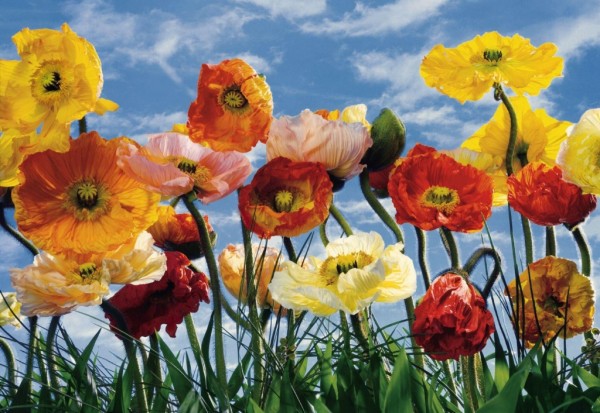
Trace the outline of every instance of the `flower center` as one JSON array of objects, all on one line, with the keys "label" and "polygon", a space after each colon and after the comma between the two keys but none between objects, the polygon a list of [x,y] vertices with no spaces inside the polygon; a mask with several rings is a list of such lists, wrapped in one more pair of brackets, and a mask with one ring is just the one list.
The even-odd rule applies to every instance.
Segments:
[{"label": "flower center", "polygon": [[455,207],[459,204],[460,200],[458,193],[455,189],[439,186],[432,186],[424,192],[421,198],[421,202],[424,206],[436,208],[439,211],[447,215],[451,214]]},{"label": "flower center", "polygon": [[73,82],[72,70],[67,67],[60,61],[46,61],[35,71],[31,79],[32,94],[37,101],[45,105],[51,105],[58,104],[65,100],[70,94],[72,88]]},{"label": "flower center", "polygon": [[502,53],[500,50],[494,49],[485,49],[483,53],[483,58],[491,63],[497,64],[502,58]]},{"label": "flower center", "polygon": [[56,72],[48,72],[42,76],[41,81],[44,88],[47,92],[58,91],[60,90],[61,80],[60,73]]},{"label": "flower center", "polygon": [[562,308],[563,309],[565,305],[566,304],[556,297],[551,295],[545,301],[543,305],[545,311],[547,311],[553,314],[558,317],[563,318],[564,318],[564,314],[560,312]]},{"label": "flower center", "polygon": [[194,182],[196,186],[200,186],[210,180],[212,176],[210,169],[204,166],[200,165],[196,165],[196,169],[192,176],[194,180]]},{"label": "flower center", "polygon": [[194,162],[188,159],[183,159],[178,163],[177,168],[184,172],[185,173],[189,174],[193,174],[195,173],[197,168],[197,164]]},{"label": "flower center", "polygon": [[525,167],[528,163],[527,152],[528,154],[529,145],[528,143],[521,141],[522,142],[517,142],[517,146],[515,151],[515,155],[519,160],[521,164],[521,167]]},{"label": "flower center", "polygon": [[274,201],[274,207],[275,211],[280,212],[290,212],[292,208],[294,197],[291,191],[283,189],[279,191],[275,194]]},{"label": "flower center", "polygon": [[90,284],[94,282],[98,281],[102,278],[102,274],[94,263],[90,262],[82,264],[70,274],[70,282],[76,284]]},{"label": "flower center", "polygon": [[110,209],[110,194],[102,184],[97,183],[92,180],[83,180],[75,183],[67,189],[67,199],[64,205],[65,209],[73,213],[76,218],[81,221],[93,220],[107,213]]},{"label": "flower center", "polygon": [[327,285],[330,285],[336,282],[338,277],[342,274],[346,273],[353,269],[361,269],[373,262],[374,258],[362,251],[358,251],[352,253],[329,257],[321,264],[320,273],[323,277]]},{"label": "flower center", "polygon": [[238,113],[243,113],[247,109],[248,105],[248,101],[242,92],[240,86],[234,85],[223,91],[219,99],[219,103],[227,110],[231,112]]}]

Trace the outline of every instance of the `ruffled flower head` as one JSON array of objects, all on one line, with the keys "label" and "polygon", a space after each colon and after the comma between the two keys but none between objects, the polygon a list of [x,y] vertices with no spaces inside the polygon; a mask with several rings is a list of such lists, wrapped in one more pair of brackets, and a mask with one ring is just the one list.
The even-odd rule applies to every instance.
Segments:
[{"label": "ruffled flower head", "polygon": [[518,327],[518,337],[524,337],[526,343],[530,348],[542,337],[546,342],[559,335],[563,338],[569,338],[591,329],[594,318],[594,292],[590,278],[578,273],[576,264],[569,260],[552,256],[548,256],[529,265],[519,277],[519,288],[516,279],[510,282],[505,293],[510,296],[516,318],[515,323]]},{"label": "ruffled flower head", "polygon": [[179,133],[172,132],[149,136],[147,145],[142,148],[131,140],[123,140],[117,152],[118,156],[117,164],[128,175],[144,183],[147,189],[161,194],[168,197],[183,195],[193,189],[201,201],[206,204],[216,201],[228,195],[241,186],[252,170],[250,162],[243,154],[234,151],[218,152],[191,141],[188,136]]},{"label": "ruffled flower head", "polygon": [[388,184],[388,191],[396,210],[396,221],[401,224],[409,223],[425,230],[432,230],[443,226],[452,231],[465,232],[479,231],[483,228],[484,222],[491,214],[493,187],[491,178],[481,171],[469,165],[463,165],[446,155],[437,152],[432,148],[422,145],[416,145],[391,173]]},{"label": "ruffled flower head", "polygon": [[275,235],[292,237],[305,233],[322,223],[328,215],[333,196],[332,184],[322,164],[311,162],[295,162],[283,157],[279,157],[270,161],[257,171],[251,183],[239,190],[238,203],[241,217],[245,226],[262,238],[269,238]]},{"label": "ruffled flower head", "polygon": [[230,151],[249,152],[259,141],[266,142],[272,117],[273,103],[270,89],[263,76],[259,75],[251,66],[241,59],[222,60],[218,65],[202,64],[198,85],[198,97],[191,105],[188,112],[188,123],[189,135],[192,140],[209,146],[215,151]]},{"label": "ruffled flower head", "polygon": [[340,310],[354,315],[374,302],[392,303],[411,296],[416,291],[416,273],[411,259],[402,253],[403,245],[399,243],[385,247],[382,237],[375,232],[352,235],[346,238],[337,239],[326,246],[327,258],[323,260],[316,257],[309,257],[306,268],[289,261],[282,262],[280,270],[276,271],[269,287],[273,298],[285,307],[297,310],[307,310],[319,316],[328,316]]},{"label": "ruffled flower head", "polygon": [[[200,302],[209,302],[207,277],[202,273],[195,272],[188,268],[190,261],[182,254],[178,252],[166,252],[167,260],[167,268],[163,277],[159,280],[149,284],[139,285],[126,285],[108,300],[124,317],[130,335],[138,339],[144,336],[149,336],[160,330],[162,325],[166,325],[166,333],[175,338],[177,327],[183,320],[185,316],[198,310]],[[116,321],[108,311],[105,316],[109,319],[113,329],[117,328]]]},{"label": "ruffled flower head", "polygon": [[284,116],[273,120],[266,147],[268,161],[278,157],[284,157],[294,161],[303,161],[321,163],[332,176],[343,180],[347,180],[357,175],[364,169],[365,165],[360,163],[365,152],[372,144],[372,140],[367,129],[360,122],[348,123],[338,120],[334,121],[325,119],[321,116],[305,109],[300,115],[294,117]]},{"label": "ruffled flower head", "polygon": [[422,299],[415,308],[415,320],[413,326],[413,332],[416,343],[421,346],[431,358],[438,360],[457,359],[461,356],[469,356],[475,354],[483,349],[489,337],[495,330],[493,317],[491,313],[486,307],[485,300],[477,290],[463,276],[453,273],[445,273],[434,280]]},{"label": "ruffled flower head", "polygon": [[59,153],[48,151],[27,156],[20,168],[19,184],[12,193],[16,209],[15,217],[20,231],[38,247],[54,254],[69,253],[81,254],[92,253],[103,253],[135,239],[144,230],[156,220],[156,208],[161,196],[146,191],[138,181],[129,177],[116,166],[116,150],[119,145],[119,139],[105,141],[94,131],[72,141],[68,153]]},{"label": "ruffled flower head", "polygon": [[24,134],[34,132],[42,124],[40,135],[39,151],[49,149],[63,152],[69,149],[69,126],[72,121],[80,119],[90,112],[102,114],[108,110],[112,111],[117,109],[118,105],[108,100],[100,98],[103,84],[103,78],[100,61],[94,47],[86,40],[80,37],[65,23],[60,31],[48,29],[24,29],[12,37],[22,61],[0,60],[0,129],[15,129]]},{"label": "ruffled flower head", "polygon": [[562,58],[555,55],[558,46],[547,42],[537,47],[533,46],[528,39],[516,34],[511,37],[503,36],[496,32],[487,32],[459,45],[455,48],[447,48],[440,44],[435,46],[422,61],[420,73],[427,85],[436,89],[442,93],[463,103],[468,100],[479,100],[489,91],[495,83],[509,87],[517,94],[537,95],[541,89],[548,87],[554,78],[561,76],[564,62]]}]

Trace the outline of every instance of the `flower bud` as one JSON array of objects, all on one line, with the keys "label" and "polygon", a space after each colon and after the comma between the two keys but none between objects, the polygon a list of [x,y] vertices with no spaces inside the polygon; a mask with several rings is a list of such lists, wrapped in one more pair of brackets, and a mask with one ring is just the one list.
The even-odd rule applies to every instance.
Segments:
[{"label": "flower bud", "polygon": [[20,314],[21,304],[17,299],[15,293],[5,293],[0,296],[0,326],[11,325],[19,328],[21,324],[17,318]]},{"label": "flower bud", "polygon": [[369,171],[377,171],[383,169],[391,164],[398,158],[405,146],[405,137],[406,131],[404,125],[394,112],[384,107],[372,124],[371,133],[373,144],[366,152],[361,161],[362,164],[366,164]]}]

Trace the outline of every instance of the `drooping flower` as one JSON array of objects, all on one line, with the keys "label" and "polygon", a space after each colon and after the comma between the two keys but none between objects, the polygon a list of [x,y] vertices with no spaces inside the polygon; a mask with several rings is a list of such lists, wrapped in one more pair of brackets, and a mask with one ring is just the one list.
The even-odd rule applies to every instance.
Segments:
[{"label": "drooping flower", "polygon": [[[553,166],[561,144],[566,138],[566,130],[572,123],[565,121],[560,121],[549,116],[544,109],[532,110],[528,100],[524,97],[512,97],[510,101],[514,109],[517,121],[517,137],[515,147],[515,157],[512,168],[516,171],[529,162],[540,161]],[[492,155],[501,157],[504,164],[508,147],[510,132],[510,118],[506,107],[501,103],[489,122],[481,127],[476,133],[462,143],[462,147],[479,152],[484,152]]]},{"label": "drooping flower", "polygon": [[422,61],[420,73],[427,85],[463,103],[468,100],[478,100],[491,90],[495,83],[510,87],[517,95],[537,95],[541,89],[548,87],[554,78],[562,76],[563,59],[555,55],[558,47],[551,43],[545,43],[535,48],[529,40],[517,34],[510,37],[503,36],[496,32],[487,32],[459,45],[455,48],[447,48],[440,44],[436,45]]},{"label": "drooping flower", "polygon": [[140,148],[134,141],[123,140],[117,151],[118,156],[117,165],[130,176],[144,183],[149,190],[154,191],[166,196],[180,196],[194,189],[199,199],[206,204],[223,198],[241,186],[252,170],[250,162],[243,154],[234,151],[218,152],[209,148],[193,142],[185,135],[173,132],[149,136],[147,147]]},{"label": "drooping flower", "polygon": [[469,165],[463,165],[448,156],[423,145],[416,145],[393,171],[388,181],[388,191],[396,210],[396,221],[401,224],[409,223],[425,230],[432,230],[443,226],[452,231],[465,232],[474,232],[482,229],[485,221],[491,214],[493,187],[492,180],[483,172]]},{"label": "drooping flower", "polygon": [[438,360],[457,359],[461,356],[467,356],[475,354],[483,349],[489,337],[495,330],[493,317],[480,293],[463,276],[453,273],[445,273],[434,280],[422,299],[415,308],[415,319],[413,325],[413,332],[416,343],[421,346],[431,358]]},{"label": "drooping flower", "polygon": [[145,284],[161,279],[166,269],[166,256],[152,248],[153,240],[149,233],[143,231],[135,240],[104,254],[76,254],[70,253],[64,256],[55,256],[43,251],[35,257],[33,264],[21,269],[10,269],[11,281],[22,304],[22,313],[27,316],[51,316],[65,314],[80,306],[98,305],[103,297],[109,293],[108,284]]},{"label": "drooping flower", "polygon": [[[268,285],[271,281],[274,271],[280,269],[278,262],[280,253],[278,249],[270,247],[265,248],[261,247],[257,244],[252,244],[252,254],[254,266],[254,277],[253,282],[256,289],[256,301],[259,308],[272,308],[275,313],[279,311],[280,305],[272,299],[270,292],[268,290]],[[245,254],[244,247],[241,243],[236,245],[230,244],[219,254],[218,261],[220,274],[224,284],[228,291],[242,303],[246,303],[248,294],[247,281],[245,274]]]},{"label": "drooping flower", "polygon": [[116,152],[120,139],[104,140],[95,132],[90,132],[72,141],[69,151],[65,153],[47,151],[28,156],[21,165],[19,177],[20,183],[12,193],[16,209],[15,216],[20,231],[40,248],[55,254],[72,252],[76,254],[103,253],[135,239],[139,234],[156,220],[156,208],[161,196],[145,190],[139,182],[129,177],[116,166]]},{"label": "drooping flower", "polygon": [[[167,258],[167,269],[163,277],[159,280],[149,284],[139,285],[126,285],[109,299],[110,304],[120,311],[126,322],[129,334],[138,339],[143,336],[149,336],[160,329],[162,325],[166,325],[166,331],[171,337],[175,337],[177,327],[183,320],[185,316],[198,310],[200,302],[209,302],[207,277],[202,273],[195,272],[188,268],[190,261],[182,254],[178,252],[166,252]],[[111,324],[111,329],[117,327],[116,322],[110,313],[105,313]]]},{"label": "drooping flower", "polygon": [[19,320],[21,313],[21,303],[17,300],[16,293],[12,292],[0,294],[0,327],[2,326],[11,325],[17,328],[21,326],[21,322]]},{"label": "drooping flower", "polygon": [[245,226],[262,238],[269,238],[275,235],[293,237],[306,232],[322,223],[328,215],[333,196],[332,189],[332,184],[322,164],[311,162],[295,162],[283,157],[278,157],[268,162],[257,171],[251,183],[239,190],[238,201],[241,218]]},{"label": "drooping flower", "polygon": [[411,259],[402,253],[403,245],[399,243],[385,247],[382,237],[374,232],[357,234],[333,241],[326,246],[327,259],[323,260],[316,257],[309,257],[306,268],[287,260],[281,264],[281,270],[276,271],[269,287],[273,298],[285,307],[297,310],[307,310],[319,316],[328,316],[340,310],[351,314],[355,314],[374,302],[392,303],[410,296],[416,291],[416,273]]},{"label": "drooping flower", "polygon": [[568,133],[568,137],[562,144],[557,158],[557,162],[563,170],[564,179],[577,185],[581,188],[584,193],[591,193],[600,195],[600,109],[592,109],[585,112],[579,121]]},{"label": "drooping flower", "polygon": [[88,113],[93,112],[100,114],[118,109],[118,105],[100,97],[103,84],[103,78],[100,60],[93,46],[86,39],[79,37],[65,22],[60,31],[48,29],[24,29],[13,36],[13,41],[21,58],[21,61],[0,60],[0,129],[17,129],[23,134],[34,132],[41,125],[39,151],[49,149],[63,152],[69,149],[69,126],[72,121],[80,119]]},{"label": "drooping flower", "polygon": [[563,223],[573,226],[583,221],[596,208],[596,197],[590,194],[584,195],[579,187],[562,179],[562,172],[559,166],[551,167],[541,162],[535,162],[527,165],[520,171],[508,178],[508,202],[517,211],[538,225],[551,226]]},{"label": "drooping flower", "polygon": [[[204,256],[204,249],[201,243],[197,225],[191,214],[177,214],[172,206],[158,206],[158,219],[148,230],[152,235],[157,246],[166,251],[178,251],[184,254],[190,259],[196,259]],[[211,243],[214,245],[217,236],[209,222],[208,215],[203,217],[211,238]]]},{"label": "drooping flower", "polygon": [[576,264],[569,260],[552,256],[547,256],[531,264],[519,275],[519,285],[516,279],[510,282],[505,293],[510,296],[515,314],[519,337],[523,337],[529,347],[533,346],[541,337],[547,341],[558,335],[566,339],[589,330],[592,326],[594,315],[594,293],[590,278],[578,273]]},{"label": "drooping flower", "polygon": [[270,89],[264,77],[256,73],[254,69],[244,61],[237,59],[225,60],[216,65],[202,64],[198,85],[198,97],[191,105],[188,112],[188,120],[189,136],[195,142],[206,144],[216,151],[228,151],[249,152],[259,141],[266,142],[272,117],[273,103]]},{"label": "drooping flower", "polygon": [[372,140],[367,129],[360,123],[348,123],[341,121],[329,121],[309,110],[303,110],[300,115],[292,117],[286,116],[273,120],[266,147],[268,161],[278,157],[284,157],[294,161],[301,161],[316,162],[322,164],[331,175],[342,180],[347,180],[357,175],[364,169],[365,165],[360,163],[365,152],[372,144]]}]

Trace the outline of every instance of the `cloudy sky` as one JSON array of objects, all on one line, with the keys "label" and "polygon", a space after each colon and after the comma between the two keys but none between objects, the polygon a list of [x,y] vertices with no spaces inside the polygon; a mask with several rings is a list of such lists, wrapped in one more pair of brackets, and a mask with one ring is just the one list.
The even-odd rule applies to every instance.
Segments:
[{"label": "cloudy sky", "polygon": [[[0,59],[18,59],[10,37],[24,27],[58,29],[64,21],[94,44],[102,61],[105,80],[103,96],[119,103],[120,110],[102,117],[89,117],[88,126],[108,138],[124,135],[144,141],[147,134],[169,130],[174,122],[185,122],[189,103],[195,98],[197,80],[201,63],[217,63],[226,58],[241,57],[266,76],[273,93],[276,116],[297,114],[304,109],[334,109],[361,102],[369,106],[368,118],[372,120],[384,106],[392,108],[408,127],[407,148],[420,141],[443,150],[456,147],[491,117],[497,106],[491,95],[478,102],[459,103],[425,86],[419,75],[419,65],[424,55],[437,43],[454,46],[486,31],[497,31],[508,36],[519,33],[537,45],[546,42],[556,43],[565,62],[564,76],[531,101],[534,107],[543,107],[554,118],[576,122],[586,109],[600,107],[600,24],[600,2],[586,0],[480,1],[472,0],[368,1],[298,0],[142,1],[91,0],[75,1],[37,0],[3,0],[0,16]],[[351,221],[356,230],[379,230],[390,243],[393,239],[362,200],[357,183],[351,182],[336,197],[336,203]],[[240,240],[235,199],[226,199],[204,207],[219,235],[218,249]],[[31,258],[14,240],[0,233],[0,289],[9,290],[8,268],[30,264]],[[502,249],[505,262],[510,260],[506,208],[495,209],[490,225],[495,245]],[[589,238],[600,251],[600,215],[596,211],[585,227]],[[481,242],[481,234],[458,237],[464,260]],[[569,235],[559,229],[560,255],[577,258]],[[406,253],[416,258],[413,230],[406,227]],[[442,253],[436,232],[429,234],[431,257]],[[255,167],[260,167],[264,158],[264,147],[259,146],[250,155]],[[544,253],[541,228],[534,228],[538,258]],[[438,271],[448,265],[436,259],[433,270]],[[331,236],[339,235],[339,228],[330,225]],[[384,204],[393,212],[390,201]]]}]

